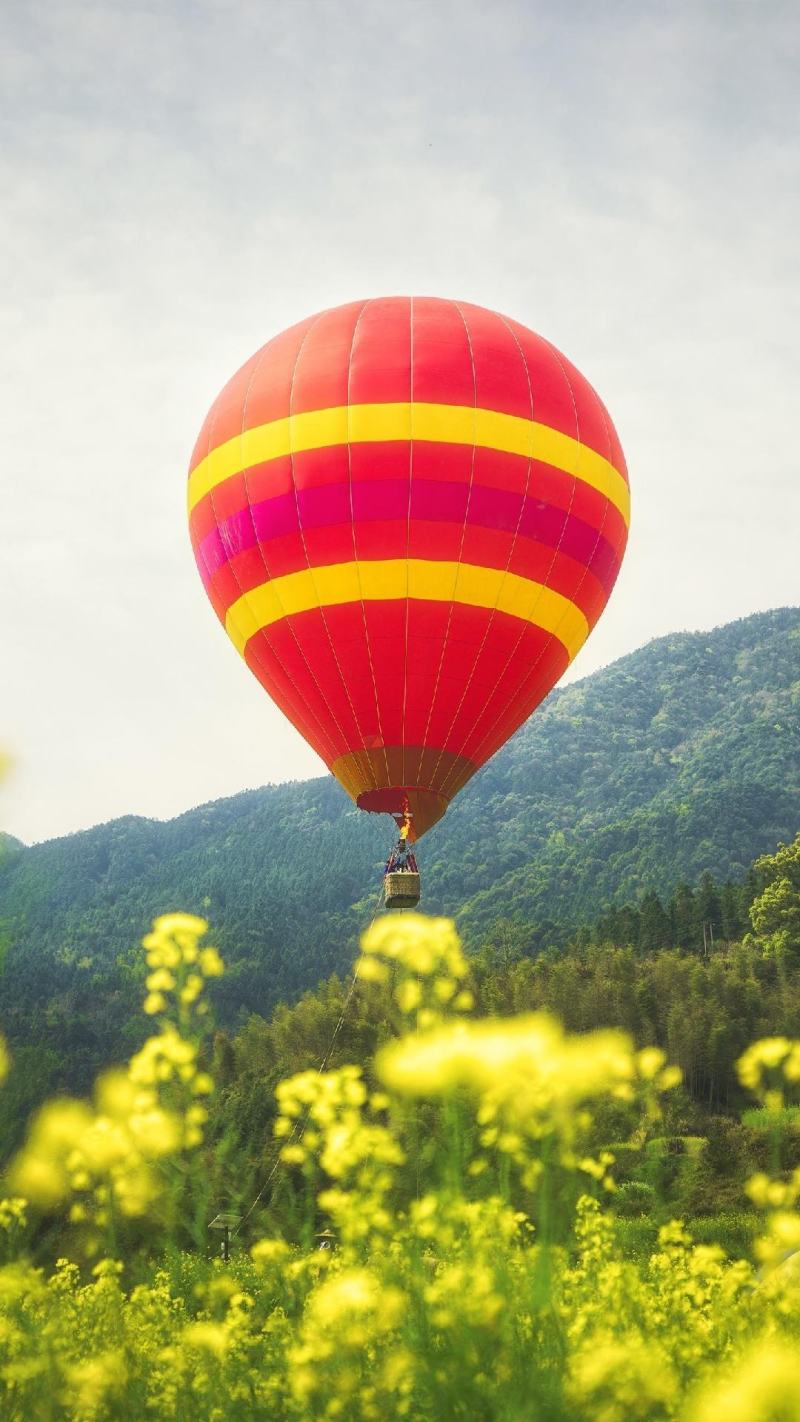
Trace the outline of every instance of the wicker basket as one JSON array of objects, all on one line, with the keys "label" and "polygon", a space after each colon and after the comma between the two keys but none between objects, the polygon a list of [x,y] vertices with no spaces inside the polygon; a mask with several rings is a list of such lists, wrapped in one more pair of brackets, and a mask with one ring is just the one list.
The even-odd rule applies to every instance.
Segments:
[{"label": "wicker basket", "polygon": [[408,871],[388,872],[384,878],[384,888],[385,908],[390,909],[414,908],[419,903],[420,895],[420,877],[419,873]]}]

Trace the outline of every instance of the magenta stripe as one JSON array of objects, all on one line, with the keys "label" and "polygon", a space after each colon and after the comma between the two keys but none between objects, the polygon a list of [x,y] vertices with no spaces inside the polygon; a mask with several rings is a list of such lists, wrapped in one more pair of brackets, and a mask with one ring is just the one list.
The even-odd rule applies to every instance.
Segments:
[{"label": "magenta stripe", "polygon": [[[416,521],[463,524],[513,534],[519,525],[519,535],[560,551],[589,567],[604,585],[621,559],[613,546],[589,523],[535,497],[524,498],[519,493],[476,484],[471,487],[452,481],[419,480],[411,485],[411,518]],[[209,575],[235,556],[256,545],[297,531],[351,523],[351,516],[355,523],[406,521],[410,483],[402,479],[327,485],[283,495],[254,504],[231,516],[203,539],[198,550]]]}]

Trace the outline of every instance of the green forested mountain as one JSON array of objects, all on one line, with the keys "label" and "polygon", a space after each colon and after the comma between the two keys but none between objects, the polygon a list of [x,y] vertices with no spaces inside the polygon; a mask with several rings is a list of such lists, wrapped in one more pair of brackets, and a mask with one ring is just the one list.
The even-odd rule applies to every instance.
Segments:
[{"label": "green forested mountain", "polygon": [[[679,634],[658,640],[551,697],[505,749],[474,779],[422,845],[424,908],[456,915],[467,943],[476,946],[510,920],[532,949],[563,940],[573,926],[595,919],[612,904],[638,900],[649,889],[666,896],[682,881],[697,883],[705,870],[719,880],[741,877],[754,857],[793,836],[800,822],[800,609],[782,609],[741,620],[705,634]],[[142,1029],[135,1013],[140,985],[138,942],[154,915],[177,906],[209,917],[230,968],[218,985],[217,1010],[223,1024],[253,1010],[263,1013],[351,962],[356,934],[374,912],[383,860],[392,836],[390,823],[356,812],[334,781],[324,778],[252,791],[201,807],[166,823],[130,817],[27,849],[10,842],[0,862],[0,922],[5,955],[0,1003],[0,1026],[13,1042],[38,1045],[32,1068],[47,1073],[50,1049],[69,1062],[73,1085],[84,1085],[100,1061],[122,1056]]]},{"label": "green forested mountain", "polygon": [[[476,860],[481,889],[464,905],[460,926],[468,936],[503,912],[536,923],[544,918],[584,920],[611,902],[634,898],[650,888],[665,894],[681,880],[695,882],[704,871],[719,879],[742,876],[753,856],[795,832],[800,820],[800,609],[783,609],[737,621],[706,634],[680,634],[658,640],[553,696],[474,785],[486,818],[485,868]],[[447,853],[462,842],[464,817],[470,815],[469,789],[453,809]],[[441,876],[456,900],[451,876]]]}]

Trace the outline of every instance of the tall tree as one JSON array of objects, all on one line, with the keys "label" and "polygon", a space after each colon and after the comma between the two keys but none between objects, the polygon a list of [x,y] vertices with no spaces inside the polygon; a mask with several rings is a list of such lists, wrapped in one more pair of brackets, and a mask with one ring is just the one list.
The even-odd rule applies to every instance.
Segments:
[{"label": "tall tree", "polygon": [[653,951],[670,946],[671,928],[670,919],[658,895],[651,891],[643,897],[640,912],[640,924],[639,947],[645,951]]}]

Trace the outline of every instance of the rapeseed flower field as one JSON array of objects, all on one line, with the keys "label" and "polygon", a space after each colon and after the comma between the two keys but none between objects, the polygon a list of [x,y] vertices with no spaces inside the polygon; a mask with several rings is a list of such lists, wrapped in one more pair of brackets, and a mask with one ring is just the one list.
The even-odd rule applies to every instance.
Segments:
[{"label": "rapeseed flower field", "polygon": [[[370,1065],[298,1073],[278,1086],[275,1137],[267,1152],[305,1207],[306,1225],[296,1240],[269,1231],[269,1211],[253,1212],[234,1236],[230,1260],[176,1247],[176,1224],[189,1208],[202,1215],[204,1140],[214,1083],[207,1066],[207,981],[224,970],[202,919],[178,913],[159,918],[143,943],[148,968],[144,1006],[156,1030],[126,1068],[101,1076],[91,1102],[56,1099],[41,1110],[7,1176],[8,1196],[0,1202],[0,1416],[8,1422],[158,1419],[162,1422],[245,1422],[260,1418],[374,1422],[390,1418],[568,1422],[800,1422],[800,1244],[800,1172],[759,1173],[747,1187],[764,1220],[753,1260],[731,1259],[717,1246],[696,1243],[682,1220],[663,1225],[654,1250],[630,1257],[614,1211],[615,1141],[641,1142],[657,1131],[662,1100],[680,1078],[658,1049],[637,1050],[621,1031],[569,1035],[548,1015],[475,1019],[468,970],[453,923],[409,914],[382,919],[364,935],[358,973],[364,991],[385,992],[398,1030]],[[800,1043],[777,1037],[754,1044],[740,1061],[741,1080],[775,1119],[800,1075]]]}]

